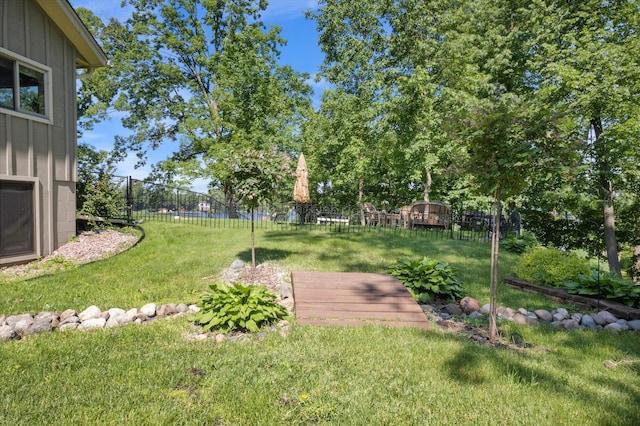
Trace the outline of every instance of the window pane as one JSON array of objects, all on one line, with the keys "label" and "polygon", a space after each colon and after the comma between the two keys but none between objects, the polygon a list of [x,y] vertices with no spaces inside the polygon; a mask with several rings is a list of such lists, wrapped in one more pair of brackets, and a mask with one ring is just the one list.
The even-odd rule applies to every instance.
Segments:
[{"label": "window pane", "polygon": [[44,103],[44,74],[29,68],[19,65],[20,90],[20,109],[31,112],[44,115],[45,114]]},{"label": "window pane", "polygon": [[0,183],[0,256],[7,256],[34,253],[34,223],[33,200],[33,183],[21,182],[11,182],[5,181]]},{"label": "window pane", "polygon": [[0,106],[15,109],[14,98],[14,76],[13,61],[0,57]]}]

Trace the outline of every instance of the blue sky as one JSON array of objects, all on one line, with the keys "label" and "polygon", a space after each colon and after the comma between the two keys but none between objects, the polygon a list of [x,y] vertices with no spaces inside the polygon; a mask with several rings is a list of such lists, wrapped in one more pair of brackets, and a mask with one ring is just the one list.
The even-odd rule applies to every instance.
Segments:
[{"label": "blue sky", "polygon": [[[317,44],[317,34],[314,22],[305,18],[303,14],[305,10],[317,8],[317,0],[269,0],[269,7],[262,16],[264,23],[279,25],[282,29],[281,35],[287,40],[287,45],[281,47],[281,64],[290,65],[297,71],[310,73],[311,78],[309,82],[314,88],[316,92],[316,99],[320,96],[323,84],[313,82],[313,78],[323,60],[323,56]],[[111,151],[115,135],[127,136],[127,131],[120,126],[120,116],[117,112],[112,114],[110,119],[95,126],[94,130],[90,132],[85,132],[79,142],[86,143],[98,149]],[[149,153],[147,165],[138,169],[134,167],[137,160],[134,155],[120,163],[116,171],[116,175],[131,176],[138,179],[143,179],[148,175],[152,164],[167,158],[178,146],[174,143],[167,143],[159,149]],[[113,18],[124,20],[130,16],[130,8],[120,8],[120,0],[68,0],[74,8],[84,7],[92,11],[104,21]],[[195,181],[193,188],[198,191],[206,191],[207,181]]]}]

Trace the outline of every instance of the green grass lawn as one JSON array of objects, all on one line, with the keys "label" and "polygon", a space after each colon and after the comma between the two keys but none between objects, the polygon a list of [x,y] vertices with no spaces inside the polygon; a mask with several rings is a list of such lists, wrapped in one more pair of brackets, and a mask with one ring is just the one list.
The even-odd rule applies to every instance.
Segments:
[{"label": "green grass lawn", "polygon": [[[515,425],[566,424],[626,425],[640,424],[640,339],[636,333],[557,331],[545,326],[529,327],[499,324],[506,334],[518,334],[534,348],[518,351],[477,344],[460,335],[445,332],[377,327],[349,328],[323,328],[294,325],[286,339],[276,333],[245,343],[190,342],[183,337],[192,327],[185,317],[92,332],[43,333],[0,344],[0,424],[112,424],[299,425],[318,424],[362,425],[473,424]],[[0,315],[45,310],[83,309],[94,303],[103,309],[139,307],[148,302],[195,302],[211,281],[203,278],[218,274],[236,258],[250,261],[249,230],[212,229],[193,225],[145,223],[146,238],[138,246],[113,258],[47,277],[1,284]],[[468,294],[487,304],[489,297],[489,244],[367,233],[329,233],[317,231],[264,231],[256,233],[257,262],[273,262],[288,270],[385,272],[387,268],[405,257],[429,256],[456,265]],[[501,286],[499,300],[504,306],[533,308],[555,306],[548,300]],[[505,252],[501,256],[502,274],[507,276],[517,257]],[[602,364],[606,360],[633,362],[610,369]]]}]

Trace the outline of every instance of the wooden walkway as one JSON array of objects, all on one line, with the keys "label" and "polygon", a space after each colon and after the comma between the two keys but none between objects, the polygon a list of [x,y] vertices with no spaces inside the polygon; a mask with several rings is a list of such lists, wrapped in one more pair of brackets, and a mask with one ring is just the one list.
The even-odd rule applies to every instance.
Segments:
[{"label": "wooden walkway", "polygon": [[402,283],[394,277],[386,274],[356,273],[333,273],[294,271],[291,274],[295,301],[296,321],[300,324],[323,325],[360,325],[371,324],[398,327],[416,327],[430,330],[431,325],[420,307]]}]

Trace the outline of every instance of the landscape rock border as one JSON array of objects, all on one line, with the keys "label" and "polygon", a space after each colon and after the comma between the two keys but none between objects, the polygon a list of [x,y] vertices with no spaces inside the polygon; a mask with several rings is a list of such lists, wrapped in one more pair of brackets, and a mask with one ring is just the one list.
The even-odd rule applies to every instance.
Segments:
[{"label": "landscape rock border", "polygon": [[[550,311],[539,309],[532,311],[522,308],[515,310],[509,307],[499,306],[497,310],[497,320],[504,320],[523,325],[529,325],[546,324],[552,327],[565,330],[582,329],[616,331],[640,331],[640,319],[628,320],[617,317],[607,310],[601,310],[596,313],[589,313],[569,312],[565,307]],[[490,304],[481,305],[478,301],[470,297],[465,297],[458,303],[451,303],[444,305],[420,305],[426,315],[444,328],[449,328],[447,321],[452,321],[468,319],[479,319],[488,316],[490,311]]]},{"label": "landscape rock border", "polygon": [[168,318],[197,312],[199,309],[196,305],[176,304],[171,303],[158,305],[149,302],[139,309],[135,308],[126,310],[119,308],[112,308],[102,312],[97,306],[93,305],[80,312],[70,309],[58,314],[54,312],[44,311],[34,315],[29,313],[0,317],[0,340],[20,339],[25,336],[48,331],[58,331],[63,332],[71,330],[86,331],[97,329],[107,329],[131,323],[140,324],[159,318]]}]

